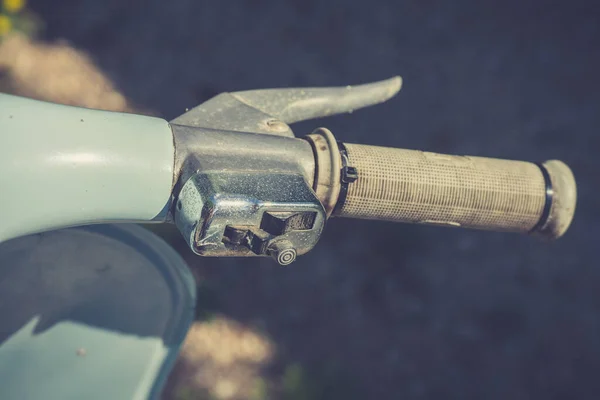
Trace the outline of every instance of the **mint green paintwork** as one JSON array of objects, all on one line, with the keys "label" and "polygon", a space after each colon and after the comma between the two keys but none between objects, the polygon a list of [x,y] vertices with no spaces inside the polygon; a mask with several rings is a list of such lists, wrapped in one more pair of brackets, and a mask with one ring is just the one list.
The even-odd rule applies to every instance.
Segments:
[{"label": "mint green paintwork", "polygon": [[[148,398],[156,376],[169,351],[160,338],[154,337],[144,338],[106,330],[68,321],[60,323],[42,335],[37,335],[33,332],[39,318],[34,317],[0,347],[0,375],[3,381],[11,384],[3,384],[2,395],[5,399],[142,399]],[[86,378],[87,373],[96,375]],[[99,379],[98,374],[102,374],[103,379]]]},{"label": "mint green paintwork", "polygon": [[196,289],[194,277],[179,254],[161,239],[147,230],[136,225],[105,225],[101,224],[55,231],[23,237],[0,244],[0,303],[5,306],[0,308],[0,400],[42,399],[55,400],[80,399],[158,399],[190,325],[195,317]]},{"label": "mint green paintwork", "polygon": [[169,202],[173,180],[174,148],[171,128],[165,120],[144,116],[87,109],[47,103],[0,93],[0,242],[23,235],[69,226],[114,221],[148,221],[161,219]]}]

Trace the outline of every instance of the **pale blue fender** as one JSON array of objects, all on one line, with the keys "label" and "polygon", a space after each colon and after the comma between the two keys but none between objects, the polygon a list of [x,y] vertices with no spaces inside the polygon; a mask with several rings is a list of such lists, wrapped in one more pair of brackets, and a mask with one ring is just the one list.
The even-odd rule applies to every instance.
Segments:
[{"label": "pale blue fender", "polygon": [[163,119],[137,115],[94,110],[48,103],[0,93],[0,242],[23,235],[64,227],[102,222],[153,221],[164,219],[170,199],[173,181],[174,153],[173,135],[169,124]]},{"label": "pale blue fender", "polygon": [[155,235],[137,225],[95,225],[31,235],[0,244],[0,398],[4,400],[41,399],[137,399],[158,398],[166,378],[173,365],[181,344],[194,317],[195,299],[195,285],[193,277],[181,257],[167,244]]}]

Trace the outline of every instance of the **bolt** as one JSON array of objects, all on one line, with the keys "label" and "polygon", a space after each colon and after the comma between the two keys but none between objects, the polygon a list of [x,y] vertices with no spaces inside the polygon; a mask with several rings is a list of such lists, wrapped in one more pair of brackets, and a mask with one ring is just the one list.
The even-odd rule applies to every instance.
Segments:
[{"label": "bolt", "polygon": [[288,265],[295,261],[297,255],[296,251],[288,241],[281,242],[277,242],[272,244],[269,249],[269,255],[274,259],[281,265]]},{"label": "bolt", "polygon": [[273,119],[275,120],[271,120],[267,121],[267,126],[268,126],[270,130],[277,132],[286,132],[289,128],[287,124],[279,120]]}]

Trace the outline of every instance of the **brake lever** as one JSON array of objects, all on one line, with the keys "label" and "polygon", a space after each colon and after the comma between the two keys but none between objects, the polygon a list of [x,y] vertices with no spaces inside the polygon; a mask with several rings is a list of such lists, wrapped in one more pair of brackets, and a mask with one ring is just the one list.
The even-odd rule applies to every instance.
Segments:
[{"label": "brake lever", "polygon": [[324,129],[303,139],[296,138],[288,124],[296,122],[348,112],[388,100],[400,90],[402,82],[400,76],[383,81],[362,85],[331,88],[266,89],[220,94],[171,121],[175,145],[175,166],[176,178],[173,193],[173,206],[170,216],[194,252],[206,256],[271,256],[283,265],[293,262],[296,256],[310,251],[318,241],[326,222],[336,203],[340,187],[337,144],[331,133]]}]

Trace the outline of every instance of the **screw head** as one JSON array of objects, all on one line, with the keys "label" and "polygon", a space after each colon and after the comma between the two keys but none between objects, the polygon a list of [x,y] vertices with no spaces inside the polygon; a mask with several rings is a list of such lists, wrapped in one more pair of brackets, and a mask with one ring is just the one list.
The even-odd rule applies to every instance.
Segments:
[{"label": "screw head", "polygon": [[273,119],[266,122],[269,129],[275,132],[285,132],[290,128],[287,124],[282,121],[275,119]]},{"label": "screw head", "polygon": [[276,260],[280,265],[288,265],[295,261],[297,256],[296,249],[293,248],[290,243],[286,242],[281,243],[275,243],[270,247],[269,252],[272,258]]}]

